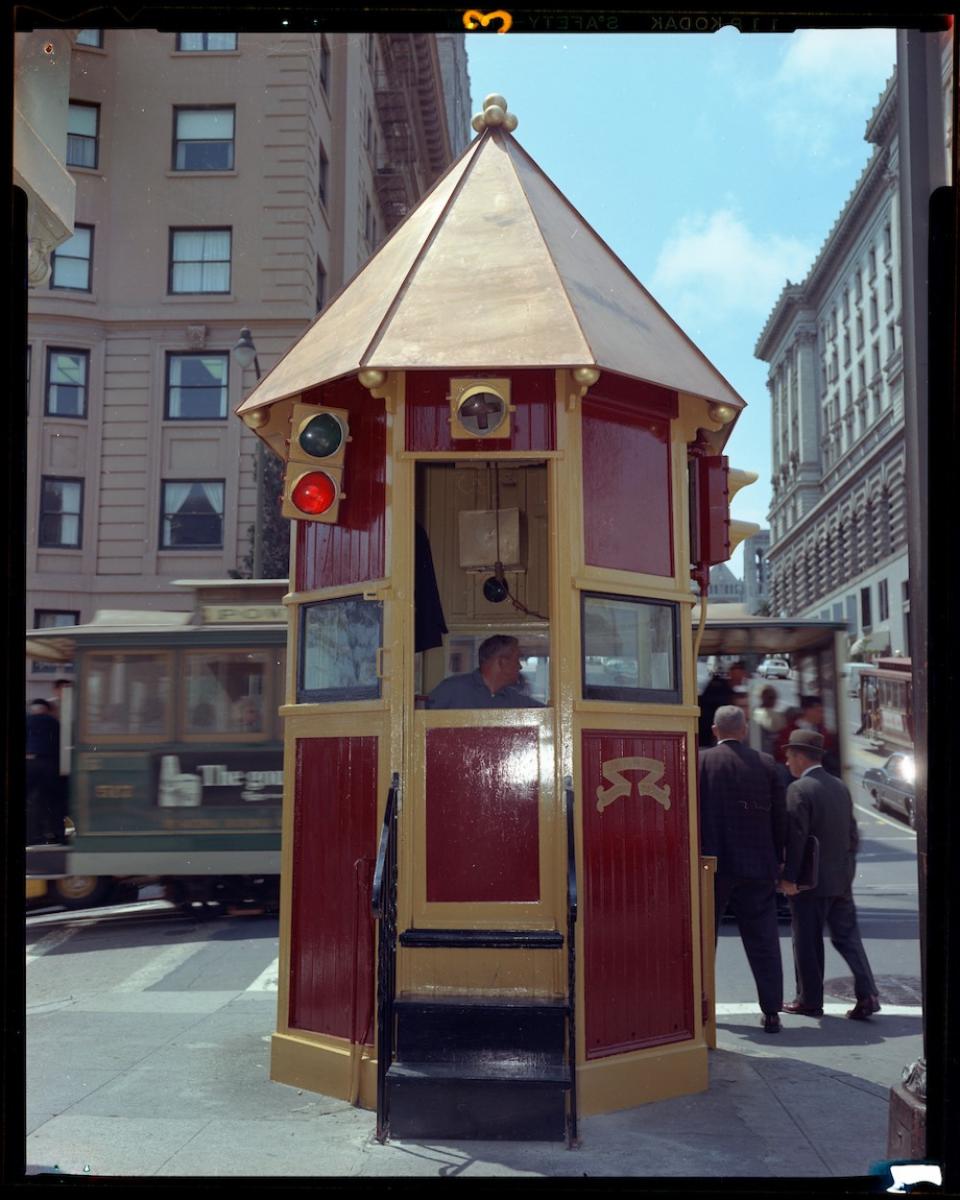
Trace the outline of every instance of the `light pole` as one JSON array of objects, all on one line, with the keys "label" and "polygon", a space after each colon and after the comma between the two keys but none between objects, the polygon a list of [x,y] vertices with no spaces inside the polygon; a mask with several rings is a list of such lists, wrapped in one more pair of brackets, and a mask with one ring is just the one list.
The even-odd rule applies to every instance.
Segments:
[{"label": "light pole", "polygon": [[[258,436],[256,442],[255,473],[255,511],[252,565],[252,575],[255,580],[262,577],[263,510],[263,486],[265,466],[264,444]],[[235,360],[243,371],[252,365],[255,369],[257,381],[262,378],[256,349],[249,327],[243,327],[240,332],[240,338],[232,350]]]}]

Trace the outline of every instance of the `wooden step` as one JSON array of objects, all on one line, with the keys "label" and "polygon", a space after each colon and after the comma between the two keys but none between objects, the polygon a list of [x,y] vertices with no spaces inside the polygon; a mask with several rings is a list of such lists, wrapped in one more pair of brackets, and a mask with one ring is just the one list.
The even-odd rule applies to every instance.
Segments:
[{"label": "wooden step", "polygon": [[394,1004],[397,1020],[396,1059],[401,1062],[479,1062],[506,1059],[525,1063],[532,1068],[536,1065],[556,1066],[564,1062],[566,1001],[556,998],[534,998],[497,995],[466,996],[432,995],[400,995]]}]

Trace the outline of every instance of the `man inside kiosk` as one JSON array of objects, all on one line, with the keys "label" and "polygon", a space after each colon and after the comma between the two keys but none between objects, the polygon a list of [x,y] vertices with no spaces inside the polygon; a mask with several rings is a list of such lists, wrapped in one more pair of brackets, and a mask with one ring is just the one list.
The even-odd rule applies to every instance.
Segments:
[{"label": "man inside kiosk", "polygon": [[528,695],[519,684],[522,660],[518,639],[510,636],[495,635],[486,639],[478,649],[479,668],[469,673],[449,676],[434,688],[427,698],[427,708],[436,709],[509,708],[545,707],[541,703]]}]

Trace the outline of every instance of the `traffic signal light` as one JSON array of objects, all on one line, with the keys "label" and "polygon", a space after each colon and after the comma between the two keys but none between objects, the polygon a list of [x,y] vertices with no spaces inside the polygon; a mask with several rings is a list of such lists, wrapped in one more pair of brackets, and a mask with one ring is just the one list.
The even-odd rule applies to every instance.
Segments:
[{"label": "traffic signal light", "polygon": [[349,440],[349,414],[344,410],[297,403],[293,408],[291,420],[291,435],[281,511],[286,518],[333,523],[337,523],[340,501],[345,498],[342,485],[346,445]]},{"label": "traffic signal light", "polygon": [[757,473],[729,468],[726,455],[701,455],[691,459],[690,473],[691,561],[701,567],[726,562],[740,542],[760,531],[760,526],[730,518],[729,503],[738,490],[758,480]]}]

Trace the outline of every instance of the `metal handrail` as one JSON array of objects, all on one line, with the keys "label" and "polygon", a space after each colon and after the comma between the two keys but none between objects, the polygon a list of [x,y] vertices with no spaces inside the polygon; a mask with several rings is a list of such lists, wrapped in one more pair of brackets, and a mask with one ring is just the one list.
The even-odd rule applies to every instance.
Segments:
[{"label": "metal handrail", "polygon": [[572,777],[566,776],[564,780],[567,833],[567,931],[568,965],[568,1061],[570,1076],[570,1094],[568,1132],[568,1143],[571,1147],[577,1144],[577,1129],[578,1123],[576,1069],[576,969],[575,930],[578,911],[578,897],[576,869],[574,819],[574,794]]},{"label": "metal handrail", "polygon": [[393,1059],[394,1039],[394,1001],[396,981],[397,898],[397,813],[400,784],[399,773],[393,772],[387,798],[371,892],[371,907],[373,915],[379,924],[377,963],[377,1119],[376,1136],[379,1142],[385,1141],[389,1133],[389,1108],[387,1098],[386,1075]]}]

